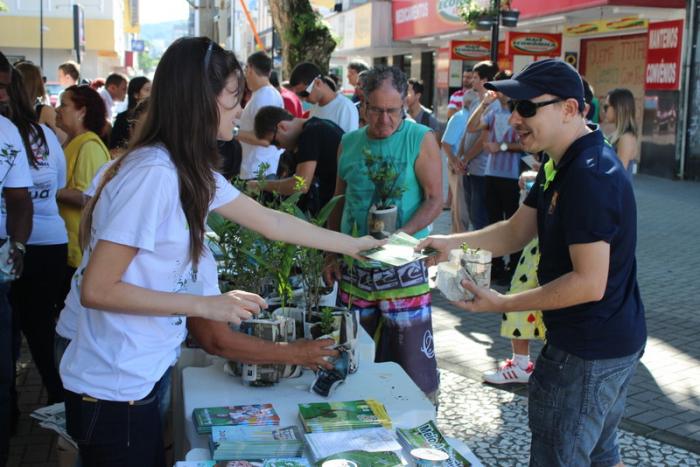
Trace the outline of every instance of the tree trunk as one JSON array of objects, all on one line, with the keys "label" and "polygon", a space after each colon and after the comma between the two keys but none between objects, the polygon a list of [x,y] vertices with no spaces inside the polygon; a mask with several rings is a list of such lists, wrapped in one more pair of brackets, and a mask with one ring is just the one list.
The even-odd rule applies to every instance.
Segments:
[{"label": "tree trunk", "polygon": [[293,69],[298,63],[306,61],[316,64],[324,74],[328,72],[330,57],[336,46],[336,42],[327,26],[323,22],[318,14],[314,12],[308,0],[276,0],[268,2],[274,26],[281,38],[282,64],[282,75],[284,79],[288,79]]}]

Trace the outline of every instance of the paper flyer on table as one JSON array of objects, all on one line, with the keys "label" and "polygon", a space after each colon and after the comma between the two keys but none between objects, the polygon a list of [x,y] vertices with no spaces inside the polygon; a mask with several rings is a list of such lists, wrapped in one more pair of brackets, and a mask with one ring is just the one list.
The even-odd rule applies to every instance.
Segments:
[{"label": "paper flyer on table", "polygon": [[388,451],[396,451],[401,450],[401,446],[391,431],[384,428],[369,428],[363,429],[333,432],[310,433],[305,435],[307,443],[315,459],[321,459],[343,451],[354,450],[359,450],[371,452]]}]

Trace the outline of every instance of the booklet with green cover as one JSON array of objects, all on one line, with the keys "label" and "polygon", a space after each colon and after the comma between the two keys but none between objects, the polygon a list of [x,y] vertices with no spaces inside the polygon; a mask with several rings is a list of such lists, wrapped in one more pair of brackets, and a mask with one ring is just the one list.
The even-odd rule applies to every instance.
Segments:
[{"label": "booklet with green cover", "polygon": [[391,429],[391,421],[383,404],[375,400],[355,400],[357,401],[334,402],[324,402],[299,404],[299,415],[306,433],[350,430],[363,428],[382,427]]},{"label": "booklet with green cover", "polygon": [[419,253],[415,251],[415,248],[421,241],[403,232],[398,232],[389,237],[387,243],[379,247],[360,252],[360,255],[372,260],[391,266],[398,267],[427,257],[435,253],[431,250],[427,249]]},{"label": "booklet with green cover", "polygon": [[239,425],[258,426],[279,425],[280,419],[272,405],[268,403],[266,404],[254,404],[224,407],[220,407],[198,408],[193,410],[193,420],[196,429],[199,434],[204,434],[211,433],[212,426],[235,426]]},{"label": "booklet with green cover", "polygon": [[396,431],[400,441],[409,452],[414,449],[419,448],[431,448],[441,450],[449,455],[449,459],[442,464],[447,467],[467,467],[472,465],[465,458],[449,444],[432,420],[417,427],[409,429],[404,429],[398,428]]}]

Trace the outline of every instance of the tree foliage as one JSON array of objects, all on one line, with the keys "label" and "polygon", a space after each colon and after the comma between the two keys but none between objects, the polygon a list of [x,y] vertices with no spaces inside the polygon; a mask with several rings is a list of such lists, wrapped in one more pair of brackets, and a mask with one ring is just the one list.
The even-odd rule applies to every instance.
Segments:
[{"label": "tree foliage", "polygon": [[289,77],[294,66],[300,62],[307,61],[314,63],[326,74],[329,67],[330,57],[337,44],[329,29],[320,16],[312,8],[309,0],[277,0],[269,3],[274,26],[281,37],[282,61],[283,76]]}]

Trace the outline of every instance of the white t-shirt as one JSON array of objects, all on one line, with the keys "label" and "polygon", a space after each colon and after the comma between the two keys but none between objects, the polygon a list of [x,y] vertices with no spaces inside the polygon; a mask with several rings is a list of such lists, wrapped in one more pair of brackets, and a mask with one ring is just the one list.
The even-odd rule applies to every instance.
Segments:
[{"label": "white t-shirt", "polygon": [[31,187],[33,184],[28,161],[21,135],[13,123],[8,119],[0,115],[0,192],[5,188],[14,188]]},{"label": "white t-shirt", "polygon": [[359,125],[359,114],[356,106],[351,100],[342,95],[337,95],[334,99],[324,106],[316,105],[311,108],[310,112],[310,116],[329,120],[335,123],[346,133],[358,129]]},{"label": "white t-shirt", "polygon": [[[129,154],[117,174],[104,188],[93,213],[92,240],[74,277],[66,305],[60,316],[57,331],[61,336],[72,339],[61,362],[60,372],[65,388],[103,400],[126,401],[141,399],[147,395],[169,366],[176,361],[178,349],[187,334],[185,316],[149,316],[111,312],[82,307],[79,296],[83,273],[97,240],[103,240],[139,248],[122,277],[123,282],[158,291],[201,295],[205,293],[202,276],[216,274],[214,260],[203,260],[198,267],[208,272],[195,275],[189,256],[189,234],[186,219],[180,202],[176,169],[163,147],[147,147]],[[209,209],[215,209],[234,200],[240,193],[220,175],[215,173],[217,190]]]},{"label": "white t-shirt", "polygon": [[[32,149],[37,160],[37,167],[28,164],[33,182],[29,190],[33,204],[33,224],[32,231],[27,243],[31,245],[53,245],[64,244],[68,242],[65,224],[59,213],[56,198],[57,190],[66,186],[66,164],[64,154],[60,144],[54,132],[48,127],[42,124],[41,126],[47,143],[46,148],[33,144]],[[0,215],[0,238],[6,238],[6,218],[5,201],[3,197]]]},{"label": "white t-shirt", "polygon": [[[275,146],[271,145],[267,147],[252,145],[241,141],[242,153],[242,159],[240,173],[240,178],[245,179],[251,179],[256,178],[258,168],[261,163],[269,163],[269,168],[266,170],[265,175],[273,175],[276,173],[280,155],[283,151]],[[262,107],[271,106],[284,107],[283,99],[278,91],[272,85],[266,85],[252,93],[251,99],[247,104],[242,113],[239,122],[240,130],[254,132],[254,122],[256,114]]]},{"label": "white t-shirt", "polygon": [[112,122],[113,110],[114,103],[112,98],[105,86],[103,86],[98,92],[105,104],[106,110],[106,117],[107,121]]},{"label": "white t-shirt", "polygon": [[93,197],[95,194],[104,174],[109,167],[116,161],[114,160],[110,160],[99,168],[95,174],[89,186],[83,193],[86,197]]}]

